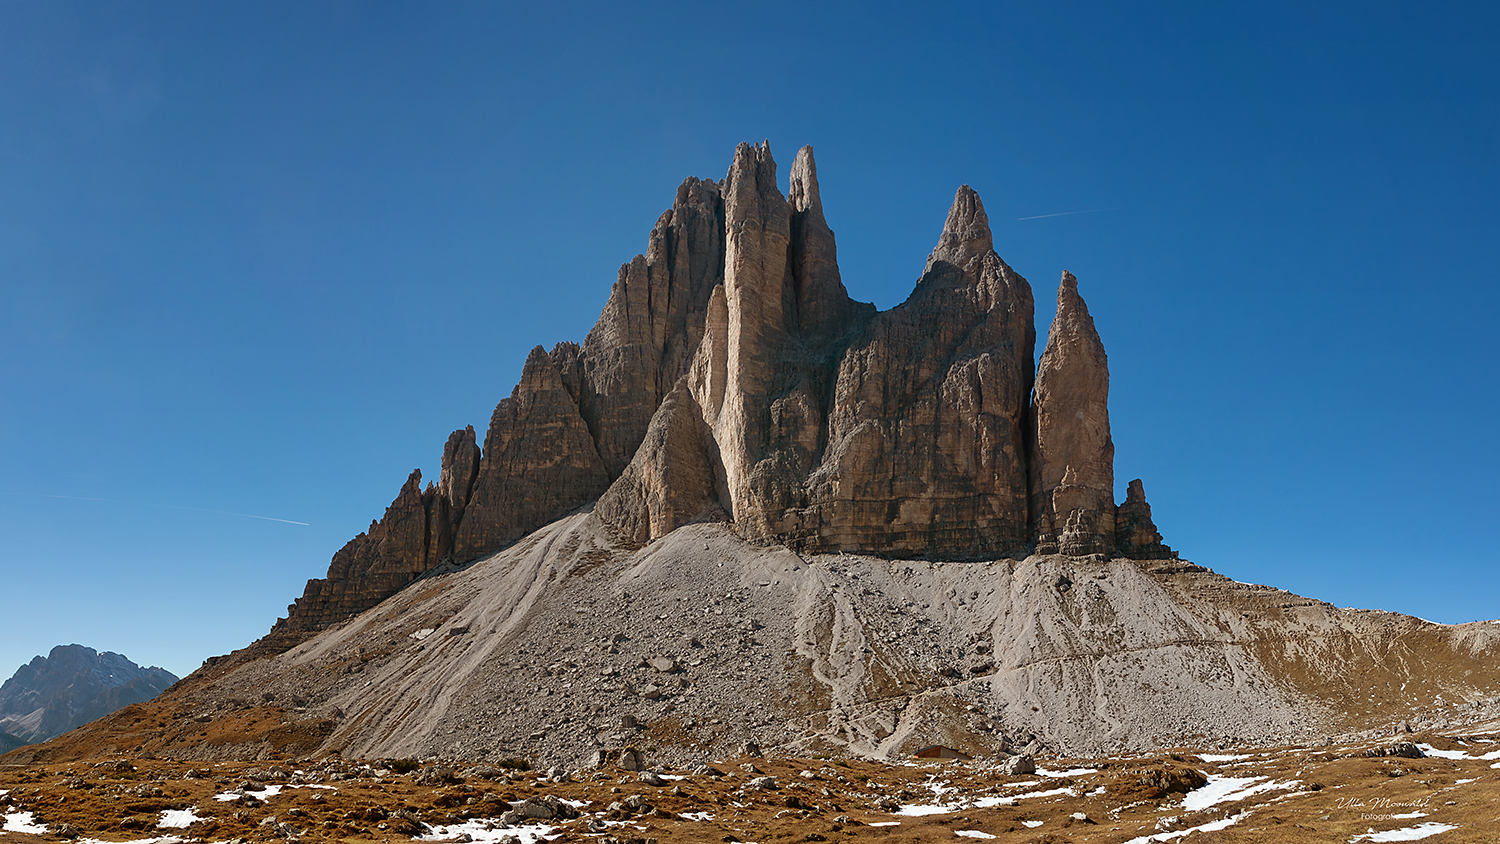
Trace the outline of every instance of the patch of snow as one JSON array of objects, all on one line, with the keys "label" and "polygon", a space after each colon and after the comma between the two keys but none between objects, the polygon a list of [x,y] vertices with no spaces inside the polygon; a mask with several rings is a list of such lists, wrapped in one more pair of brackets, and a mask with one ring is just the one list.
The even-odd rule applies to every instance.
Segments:
[{"label": "patch of snow", "polygon": [[434,628],[423,628],[409,634],[409,637],[419,641],[424,639],[436,632]]},{"label": "patch of snow", "polygon": [[1209,832],[1222,830],[1249,816],[1252,812],[1246,811],[1232,816],[1187,829],[1141,836],[1130,840],[1125,844],[1152,844],[1186,836],[1196,832]]},{"label": "patch of snow", "polygon": [[955,835],[963,837],[981,839],[995,839],[997,836],[977,830],[955,830]]},{"label": "patch of snow", "polygon": [[1030,792],[1011,796],[1009,799],[1013,800],[1017,800],[1040,797],[1045,797],[1063,794],[1074,797],[1078,796],[1078,792],[1074,789],[1070,788],[1058,788],[1049,790],[1036,792]]},{"label": "patch of snow", "polygon": [[1467,778],[1463,779],[1456,780],[1456,785],[1461,785],[1477,781],[1477,778]]},{"label": "patch of snow", "polygon": [[430,832],[413,839],[423,841],[435,841],[455,838],[465,834],[469,835],[476,844],[493,844],[508,836],[518,837],[523,844],[535,844],[549,839],[544,837],[554,832],[556,827],[540,825],[528,825],[509,828],[495,819],[473,819],[460,824],[430,826]]},{"label": "patch of snow", "polygon": [[1028,828],[1036,828],[1042,826],[1044,822],[1039,820],[1023,820],[1022,824]]},{"label": "patch of snow", "polygon": [[1065,771],[1053,771],[1042,768],[1037,768],[1036,774],[1046,777],[1053,778],[1061,778],[1066,777],[1079,776],[1098,772],[1098,769],[1078,768],[1072,769]]},{"label": "patch of snow", "polygon": [[180,829],[185,828],[196,822],[205,819],[196,815],[194,807],[183,810],[164,810],[156,827],[166,829]]},{"label": "patch of snow", "polygon": [[952,813],[971,808],[991,808],[1004,805],[1014,805],[1016,800],[1059,795],[1078,796],[1077,790],[1070,788],[1059,788],[1000,797],[994,796],[985,797],[972,801],[961,801],[945,804],[908,804],[900,806],[892,815],[911,817]]},{"label": "patch of snow", "polygon": [[1477,760],[1484,761],[1500,759],[1500,751],[1495,751],[1477,756],[1471,755],[1463,751],[1439,750],[1426,743],[1417,744],[1428,756],[1456,760]]},{"label": "patch of snow", "polygon": [[185,844],[186,839],[173,835],[165,835],[143,839],[134,839],[127,842],[107,842],[99,839],[83,838],[75,840],[72,844]]},{"label": "patch of snow", "polygon": [[47,834],[46,824],[35,823],[33,813],[29,810],[9,813],[4,815],[4,823],[0,827],[0,831],[23,833],[37,835]]},{"label": "patch of snow", "polygon": [[1242,760],[1251,758],[1251,754],[1213,754],[1201,753],[1196,755],[1205,762],[1217,763],[1221,762]]},{"label": "patch of snow", "polygon": [[1238,778],[1207,774],[1207,784],[1186,794],[1183,803],[1183,809],[1190,811],[1202,810],[1227,799],[1229,795],[1265,778],[1255,776]]},{"label": "patch of snow", "polygon": [[1495,763],[1490,766],[1493,769],[1500,769],[1500,762]]},{"label": "patch of snow", "polygon": [[1417,745],[1427,756],[1431,757],[1460,760],[1472,758],[1467,753],[1460,751],[1441,750],[1436,748],[1429,744],[1423,743]]},{"label": "patch of snow", "polygon": [[1249,816],[1252,812],[1246,811],[1233,816],[1214,821],[1184,830],[1156,834],[1133,839],[1125,844],[1143,844],[1147,842],[1157,842],[1164,841],[1198,832],[1209,832],[1222,830]]},{"label": "patch of snow", "polygon": [[[266,785],[262,791],[246,792],[258,799],[264,800],[277,795],[287,788],[308,788],[332,790],[338,790],[335,786],[316,784],[301,784],[288,786],[276,785]],[[243,794],[239,791],[231,791],[214,795],[214,801],[227,802],[239,799]]]},{"label": "patch of snow", "polygon": [[875,827],[879,827],[896,826],[900,825],[901,821],[891,821],[889,822],[873,822],[868,824],[868,826]]},{"label": "patch of snow", "polygon": [[959,805],[925,804],[910,804],[902,806],[892,814],[903,816],[913,817],[956,812],[963,808]]},{"label": "patch of snow", "polygon": [[1025,781],[1003,784],[1003,787],[1010,788],[1032,787],[1041,784],[1041,780],[1037,780],[1033,781]]},{"label": "patch of snow", "polygon": [[1209,780],[1207,784],[1185,795],[1182,808],[1187,811],[1200,811],[1222,802],[1238,801],[1265,791],[1290,788],[1300,783],[1300,781],[1275,781],[1259,782],[1266,777],[1245,777],[1241,778],[1207,775]]},{"label": "patch of snow", "polygon": [[1428,822],[1415,827],[1379,832],[1372,832],[1356,836],[1350,840],[1351,844],[1360,841],[1383,842],[1420,840],[1435,835],[1458,828],[1457,825],[1434,822]]},{"label": "patch of snow", "polygon": [[704,810],[699,812],[694,812],[684,813],[679,816],[692,821],[704,822],[713,821],[716,817],[711,813]]}]

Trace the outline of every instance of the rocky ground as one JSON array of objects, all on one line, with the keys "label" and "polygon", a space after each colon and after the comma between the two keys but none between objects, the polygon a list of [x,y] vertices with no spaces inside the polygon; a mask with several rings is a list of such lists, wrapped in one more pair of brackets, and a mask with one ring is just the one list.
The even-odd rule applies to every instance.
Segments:
[{"label": "rocky ground", "polygon": [[1354,745],[1287,746],[1215,753],[1183,749],[1156,754],[1073,759],[1027,757],[883,763],[843,758],[742,755],[669,766],[631,757],[591,769],[538,771],[446,761],[311,759],[194,764],[142,758],[113,758],[53,767],[0,767],[0,807],[6,844],[58,839],[107,842],[254,841],[625,842],[903,841],[1154,842],[1180,839],[1222,842],[1350,842],[1430,839],[1439,842],[1493,842],[1500,823],[1500,732],[1481,735],[1408,734]]}]

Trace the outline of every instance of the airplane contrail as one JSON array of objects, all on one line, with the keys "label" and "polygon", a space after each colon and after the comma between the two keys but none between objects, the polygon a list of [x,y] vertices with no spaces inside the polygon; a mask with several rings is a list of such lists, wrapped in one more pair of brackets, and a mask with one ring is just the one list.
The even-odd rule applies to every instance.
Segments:
[{"label": "airplane contrail", "polygon": [[[144,503],[143,506],[149,506],[188,511],[226,515],[270,521],[309,527],[309,523],[280,518],[226,511],[161,504]],[[111,503],[137,503],[104,498],[45,494],[4,492],[0,494],[21,497],[37,497],[70,500],[96,501]]]},{"label": "airplane contrail", "polygon": [[1121,210],[1125,210],[1122,208],[1106,208],[1102,209],[1091,209],[1030,216],[1017,218],[1018,221],[1082,214],[1103,212]]}]

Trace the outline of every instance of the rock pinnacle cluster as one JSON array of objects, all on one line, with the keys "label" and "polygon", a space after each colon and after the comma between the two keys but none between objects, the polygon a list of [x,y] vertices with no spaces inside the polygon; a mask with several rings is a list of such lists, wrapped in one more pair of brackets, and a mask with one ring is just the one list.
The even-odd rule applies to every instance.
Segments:
[{"label": "rock pinnacle cluster", "polygon": [[626,542],[644,546],[689,523],[721,520],[747,541],[813,553],[854,552],[894,558],[991,559],[1035,553],[1171,558],[1156,529],[1139,480],[1131,483],[1126,502],[1115,506],[1107,357],[1074,275],[1063,272],[1056,318],[1037,368],[1033,297],[1029,283],[998,256],[980,195],[968,186],[959,187],[939,238],[909,299],[886,312],[850,299],[839,272],[834,234],[825,220],[811,146],[798,151],[783,195],[769,144],[740,144],[723,180],[688,178],[651,231],[646,251],[622,266],[599,320],[584,341],[532,349],[515,390],[497,405],[481,445],[472,426],[454,432],[444,446],[440,480],[424,487],[414,471],[382,518],[334,555],[327,578],[313,580],[273,632],[291,641],[368,609],[437,565],[486,557],[566,514],[588,506]]}]

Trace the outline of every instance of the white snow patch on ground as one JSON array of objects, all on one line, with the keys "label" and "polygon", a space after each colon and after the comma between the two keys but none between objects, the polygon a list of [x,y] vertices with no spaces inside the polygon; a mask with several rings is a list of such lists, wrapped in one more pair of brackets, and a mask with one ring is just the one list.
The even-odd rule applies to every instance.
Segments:
[{"label": "white snow patch on ground", "polygon": [[716,818],[712,813],[705,811],[684,813],[680,816],[691,821],[705,822],[712,821]]},{"label": "white snow patch on ground", "polygon": [[[280,793],[286,788],[309,788],[333,790],[338,790],[334,786],[315,784],[285,786],[279,785],[267,785],[262,791],[248,792],[251,796],[263,800],[273,797]],[[223,803],[239,799],[243,795],[238,790],[217,794],[212,798]]]},{"label": "white snow patch on ground", "polygon": [[950,805],[934,804],[911,804],[903,805],[893,814],[903,816],[913,817],[949,813],[959,811],[962,807],[957,804]]},{"label": "white snow patch on ground", "polygon": [[969,808],[991,808],[1004,805],[1013,805],[1016,800],[1059,795],[1078,796],[1077,790],[1067,787],[1000,797],[996,796],[983,797],[973,801],[964,801],[948,804],[911,804],[903,805],[891,814],[910,817],[959,812]]},{"label": "white snow patch on ground", "polygon": [[1232,816],[1187,829],[1138,837],[1130,840],[1125,844],[1151,844],[1185,836],[1197,832],[1209,832],[1222,830],[1238,822],[1252,813],[1247,811]]},{"label": "white snow patch on ground", "polygon": [[1037,768],[1036,773],[1041,776],[1052,778],[1061,778],[1066,777],[1079,776],[1098,772],[1098,769],[1080,768],[1071,769],[1066,771],[1054,771],[1042,768]]},{"label": "white snow patch on ground", "polygon": [[180,829],[185,828],[196,822],[205,819],[196,815],[194,807],[183,810],[166,810],[162,811],[157,827],[167,829]]},{"label": "white snow patch on ground", "polygon": [[955,834],[962,837],[981,839],[995,839],[997,836],[977,830],[955,830]]},{"label": "white snow patch on ground", "polygon": [[873,822],[868,824],[869,826],[876,827],[898,826],[902,822],[898,821],[892,821],[888,822]]},{"label": "white snow patch on ground", "polygon": [[1022,824],[1028,828],[1036,828],[1042,826],[1044,822],[1039,820],[1023,820]]},{"label": "white snow patch on ground", "polygon": [[1473,778],[1457,779],[1455,783],[1457,785],[1461,785],[1477,781],[1477,779]]},{"label": "white snow patch on ground", "polygon": [[1428,822],[1415,827],[1363,834],[1350,839],[1351,843],[1360,841],[1383,842],[1419,840],[1458,828],[1457,825],[1434,822]]},{"label": "white snow patch on ground", "polygon": [[34,822],[34,814],[30,811],[22,811],[4,814],[4,824],[0,826],[0,830],[7,832],[13,832],[40,835],[47,833],[46,825]]},{"label": "white snow patch on ground", "polygon": [[493,844],[508,836],[518,837],[523,844],[535,844],[535,842],[548,840],[543,836],[550,835],[557,828],[543,825],[528,825],[508,828],[497,820],[473,819],[461,824],[432,826],[430,832],[415,839],[422,841],[435,841],[452,839],[468,833],[476,844]]},{"label": "white snow patch on ground", "polygon": [[1078,793],[1075,789],[1069,788],[1059,788],[1049,790],[1012,795],[1009,799],[1014,800],[1051,796],[1063,794],[1076,797]]},{"label": "white snow patch on ground", "polygon": [[1244,777],[1238,778],[1209,774],[1207,783],[1184,796],[1183,808],[1188,811],[1195,811],[1207,808],[1217,803],[1228,799],[1229,795],[1265,778],[1266,777]]},{"label": "white snow patch on ground", "polygon": [[1251,754],[1213,754],[1201,753],[1196,755],[1205,762],[1217,763],[1221,762],[1242,760],[1251,758]]},{"label": "white snow patch on ground", "polygon": [[125,842],[107,842],[99,839],[83,838],[78,839],[72,844],[185,844],[186,839],[173,835],[165,835],[143,839],[135,839]]},{"label": "white snow patch on ground", "polygon": [[1279,781],[1259,782],[1266,777],[1245,777],[1237,778],[1209,774],[1207,784],[1185,795],[1183,805],[1184,811],[1200,811],[1222,802],[1229,802],[1242,800],[1252,795],[1272,790],[1291,788],[1301,782],[1296,780],[1283,782]]},{"label": "white snow patch on ground", "polygon": [[1494,751],[1477,756],[1471,755],[1463,751],[1439,750],[1428,744],[1419,743],[1418,747],[1429,756],[1457,760],[1477,760],[1484,761],[1500,759],[1500,751]]}]

